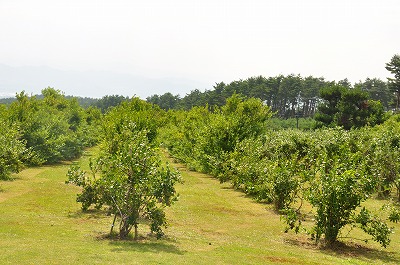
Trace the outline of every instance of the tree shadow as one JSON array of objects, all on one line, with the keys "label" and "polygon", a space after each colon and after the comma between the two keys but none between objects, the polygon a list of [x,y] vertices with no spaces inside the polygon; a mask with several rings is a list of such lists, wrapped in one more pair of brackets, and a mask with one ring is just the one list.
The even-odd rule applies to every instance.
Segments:
[{"label": "tree shadow", "polygon": [[372,248],[364,246],[354,243],[347,243],[337,242],[335,245],[329,248],[325,247],[321,248],[322,252],[327,254],[340,257],[345,256],[349,257],[364,258],[371,260],[380,260],[386,263],[391,262],[396,264],[400,264],[400,259],[394,257],[395,253],[388,251],[382,251]]},{"label": "tree shadow", "polygon": [[0,178],[0,182],[11,182],[16,180],[20,180],[23,178],[17,175],[13,174],[13,175],[5,177],[6,178]]},{"label": "tree shadow", "polygon": [[[272,202],[267,200],[268,199],[257,199],[257,197],[255,195],[246,193],[244,189],[245,188],[238,187],[240,188],[237,188],[232,185],[227,184],[229,185],[225,186],[222,186],[221,189],[224,190],[232,191],[238,194],[239,197],[241,197],[252,200],[255,203],[263,205],[272,206],[273,206],[273,204]],[[221,183],[221,185],[223,184],[225,183]]]},{"label": "tree shadow", "polygon": [[387,251],[383,251],[362,245],[352,242],[337,242],[333,245],[328,247],[322,244],[318,244],[310,239],[305,240],[291,239],[285,239],[286,243],[307,249],[311,249],[318,250],[322,253],[340,258],[346,257],[351,258],[364,259],[378,261],[382,261],[385,263],[391,263],[400,264],[400,259],[395,257],[396,252]]},{"label": "tree shadow", "polygon": [[69,218],[79,218],[92,219],[96,219],[103,218],[109,216],[108,212],[104,209],[89,209],[85,211],[84,211],[80,209],[72,212],[69,212],[67,216]]},{"label": "tree shadow", "polygon": [[109,244],[114,247],[113,252],[145,252],[158,253],[162,252],[175,254],[179,255],[183,255],[186,251],[182,251],[175,245],[171,242],[168,242],[168,239],[155,240],[151,240],[145,239],[134,241],[136,240],[117,240],[113,239],[115,240],[110,240]]},{"label": "tree shadow", "polygon": [[[127,251],[136,252],[150,252],[154,253],[163,252],[176,254],[182,255],[187,251],[181,251],[176,245],[176,240],[165,236],[160,239],[156,239],[154,235],[140,236],[138,240],[134,240],[131,234],[127,239],[120,239],[117,234],[100,233],[96,236],[94,236],[97,240],[108,241],[110,245],[114,246],[113,252],[123,252]],[[107,211],[104,209],[90,209],[85,211],[79,210],[69,213],[68,216],[69,218],[82,219],[94,219],[105,218]]]}]

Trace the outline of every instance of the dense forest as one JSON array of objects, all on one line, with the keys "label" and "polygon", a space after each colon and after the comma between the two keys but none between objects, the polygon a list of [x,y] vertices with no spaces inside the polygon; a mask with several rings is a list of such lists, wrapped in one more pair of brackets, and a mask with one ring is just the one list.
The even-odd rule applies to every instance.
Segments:
[{"label": "dense forest", "polygon": [[[60,91],[50,87],[43,89],[40,96],[29,96],[24,92],[17,94],[16,99],[0,106],[0,180],[7,180],[25,167],[56,163],[79,157],[86,147],[99,145],[99,156],[90,160],[90,172],[86,172],[73,165],[67,174],[68,182],[83,188],[77,199],[83,209],[107,207],[108,213],[119,219],[119,238],[126,238],[132,229],[138,239],[138,224],[144,221],[159,238],[163,235],[162,227],[166,225],[165,208],[178,199],[174,185],[180,181],[179,173],[161,162],[159,146],[194,170],[207,173],[262,202],[273,204],[277,214],[281,215],[287,226],[286,232],[293,229],[296,233],[302,231],[302,223],[306,220],[314,224],[307,231],[313,239],[331,246],[338,240],[342,229],[348,225],[361,230],[384,247],[389,246],[392,229],[388,223],[400,221],[400,115],[388,110],[399,107],[400,91],[400,55],[395,55],[386,67],[394,77],[385,82],[378,79],[369,79],[351,86],[347,80],[327,82],[320,78],[294,76],[258,77],[226,84],[219,83],[210,91],[193,91],[182,99],[169,93],[144,100],[111,95],[82,106],[77,98],[67,97]],[[290,129],[271,125],[272,116],[289,117],[315,117],[315,125],[308,130]],[[378,214],[364,206],[364,202],[374,196],[386,201],[385,214]],[[312,216],[302,208],[306,202],[312,210]]]}]

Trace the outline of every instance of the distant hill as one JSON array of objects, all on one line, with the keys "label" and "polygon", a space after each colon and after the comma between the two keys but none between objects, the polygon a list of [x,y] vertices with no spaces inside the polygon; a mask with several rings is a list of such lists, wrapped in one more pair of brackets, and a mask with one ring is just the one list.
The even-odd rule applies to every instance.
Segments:
[{"label": "distant hill", "polygon": [[162,94],[168,91],[179,94],[184,95],[194,89],[203,89],[208,86],[204,83],[199,81],[182,78],[168,78],[148,77],[127,73],[118,73],[106,71],[67,71],[45,66],[33,66],[13,67],[6,65],[0,64],[0,97],[10,97],[24,90],[29,94],[40,94],[41,90],[49,86],[62,91],[67,95],[71,95],[83,97],[98,98],[108,95],[116,94],[131,97],[136,96],[145,99],[149,96],[155,94]]},{"label": "distant hill", "polygon": [[0,98],[0,104],[6,104],[6,105],[10,104],[17,99],[14,97],[10,97],[8,98]]}]

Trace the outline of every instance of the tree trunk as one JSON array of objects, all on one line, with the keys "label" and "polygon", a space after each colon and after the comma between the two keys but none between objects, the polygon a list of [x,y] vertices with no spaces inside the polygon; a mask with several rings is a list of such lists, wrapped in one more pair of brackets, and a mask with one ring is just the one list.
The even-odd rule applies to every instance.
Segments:
[{"label": "tree trunk", "polygon": [[331,220],[328,220],[328,221],[325,232],[325,239],[326,243],[330,248],[337,240],[338,235],[339,231],[339,228],[335,221]]},{"label": "tree trunk", "polygon": [[127,238],[128,234],[129,234],[132,227],[128,222],[128,218],[125,216],[124,218],[123,216],[120,224],[120,228],[119,235],[121,239],[123,239]]},{"label": "tree trunk", "polygon": [[394,185],[396,185],[397,193],[398,200],[400,203],[400,182],[397,186],[397,184]]},{"label": "tree trunk", "polygon": [[115,223],[117,214],[114,214],[114,217],[113,222],[111,226],[110,233],[110,237],[112,234]]},{"label": "tree trunk", "polygon": [[138,240],[138,225],[136,222],[134,226],[135,230],[134,240]]},{"label": "tree trunk", "polygon": [[398,90],[397,93],[397,99],[396,106],[396,110],[399,110],[400,98],[400,90]]}]

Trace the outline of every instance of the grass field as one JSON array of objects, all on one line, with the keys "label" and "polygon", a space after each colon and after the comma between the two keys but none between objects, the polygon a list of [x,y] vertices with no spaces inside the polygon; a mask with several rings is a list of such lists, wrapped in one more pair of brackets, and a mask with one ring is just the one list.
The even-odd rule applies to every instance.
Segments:
[{"label": "grass field", "polygon": [[[111,240],[104,237],[109,231],[112,217],[96,211],[81,213],[79,204],[74,201],[80,188],[65,184],[66,175],[69,165],[61,165],[27,169],[18,174],[14,181],[0,182],[0,264],[372,264],[400,264],[400,225],[396,225],[396,230],[389,248],[383,249],[377,244],[373,242],[366,244],[360,241],[352,242],[335,250],[319,249],[304,235],[287,234],[283,233],[284,226],[279,217],[268,205],[256,203],[242,193],[232,189],[226,184],[221,185],[218,181],[206,175],[189,171],[179,164],[172,164],[181,170],[184,183],[177,186],[181,199],[166,211],[170,226],[165,230],[167,238],[157,240],[146,236],[149,231],[145,226],[140,226],[140,232],[143,237],[139,242]],[[78,163],[85,167],[88,163],[89,151]],[[370,202],[379,205],[379,200]]]}]

